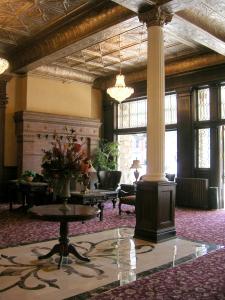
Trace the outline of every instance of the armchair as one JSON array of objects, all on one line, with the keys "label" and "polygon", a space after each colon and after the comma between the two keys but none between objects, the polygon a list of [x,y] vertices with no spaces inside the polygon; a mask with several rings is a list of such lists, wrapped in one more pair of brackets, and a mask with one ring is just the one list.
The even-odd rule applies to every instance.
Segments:
[{"label": "armchair", "polygon": [[120,187],[119,194],[118,192],[119,202],[119,206],[118,204],[119,211],[119,215],[121,215],[122,211],[122,204],[134,206],[135,208],[136,196],[136,184],[130,185],[132,184],[121,184]]},{"label": "armchair", "polygon": [[98,189],[98,190],[106,193],[106,196],[107,200],[112,200],[113,206],[114,209],[118,195],[118,187],[121,177],[121,171],[98,171],[97,175],[98,179],[98,181],[95,185],[95,188]]}]

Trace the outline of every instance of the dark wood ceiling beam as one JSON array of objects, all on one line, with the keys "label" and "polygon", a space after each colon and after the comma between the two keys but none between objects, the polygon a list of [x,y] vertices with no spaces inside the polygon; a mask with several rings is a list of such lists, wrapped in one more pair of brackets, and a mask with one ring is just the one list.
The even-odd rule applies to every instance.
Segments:
[{"label": "dark wood ceiling beam", "polygon": [[[184,73],[189,72],[203,68],[209,67],[214,65],[225,64],[225,56],[215,53],[207,53],[199,56],[184,59],[168,63],[166,63],[165,68],[165,72],[166,76],[170,76]],[[147,79],[147,68],[139,70],[136,70],[130,73],[125,74],[127,84],[134,82],[143,81]],[[95,80],[94,85],[96,88],[100,88],[104,90],[111,86],[115,83],[115,76],[105,79],[100,78]]]},{"label": "dark wood ceiling beam", "polygon": [[154,5],[156,5],[160,6],[163,10],[168,11],[172,13],[174,13],[179,10],[181,10],[187,8],[191,6],[195,6],[195,4],[199,1],[197,0],[184,1],[182,0],[112,0],[112,1],[133,11],[137,13],[143,10],[147,10],[149,8]]},{"label": "dark wood ceiling beam", "polygon": [[157,3],[157,1],[145,0],[112,0],[112,1],[137,13],[144,8],[149,6],[156,5]]},{"label": "dark wood ceiling beam", "polygon": [[56,58],[67,55],[72,52],[71,45],[80,41],[85,38],[89,37],[95,33],[133,17],[135,13],[123,7],[112,2],[110,2],[103,6],[95,7],[91,12],[89,11],[87,15],[70,23],[68,23],[55,31],[48,34],[47,36],[35,41],[35,42],[20,49],[10,57],[11,69],[12,72],[26,72],[48,62],[51,55],[52,55]]}]

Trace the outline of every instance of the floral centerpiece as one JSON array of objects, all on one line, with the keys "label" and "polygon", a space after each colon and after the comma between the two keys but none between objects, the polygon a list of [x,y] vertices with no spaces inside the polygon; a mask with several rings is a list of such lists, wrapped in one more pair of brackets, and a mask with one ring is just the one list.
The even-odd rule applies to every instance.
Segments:
[{"label": "floral centerpiece", "polygon": [[82,163],[86,158],[85,154],[82,148],[83,143],[81,138],[79,142],[73,129],[69,130],[65,127],[66,136],[61,136],[56,133],[53,136],[53,142],[51,142],[52,148],[49,150],[43,150],[44,154],[42,161],[43,174],[53,189],[53,193],[58,197],[63,199],[65,206],[67,201],[70,196],[70,182],[71,178],[77,179],[82,172]]},{"label": "floral centerpiece", "polygon": [[88,192],[88,188],[90,183],[90,172],[92,172],[94,168],[93,167],[90,159],[86,158],[81,162],[81,173],[78,178],[78,182],[80,182],[83,186],[82,190],[81,191],[82,193],[86,193]]}]

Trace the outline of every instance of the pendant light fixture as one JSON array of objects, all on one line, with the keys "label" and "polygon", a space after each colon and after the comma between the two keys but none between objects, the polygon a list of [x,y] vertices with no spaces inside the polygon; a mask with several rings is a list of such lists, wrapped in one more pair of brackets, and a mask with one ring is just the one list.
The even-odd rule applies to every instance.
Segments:
[{"label": "pendant light fixture", "polygon": [[113,98],[119,102],[121,103],[124,100],[129,97],[134,93],[134,89],[131,87],[127,87],[125,83],[125,76],[121,74],[121,62],[120,43],[120,36],[119,39],[119,51],[120,69],[120,74],[117,75],[116,78],[115,86],[111,87],[107,89],[107,93]]},{"label": "pendant light fixture", "polygon": [[5,70],[8,69],[9,65],[9,63],[6,59],[2,58],[0,58],[0,74],[4,73]]}]

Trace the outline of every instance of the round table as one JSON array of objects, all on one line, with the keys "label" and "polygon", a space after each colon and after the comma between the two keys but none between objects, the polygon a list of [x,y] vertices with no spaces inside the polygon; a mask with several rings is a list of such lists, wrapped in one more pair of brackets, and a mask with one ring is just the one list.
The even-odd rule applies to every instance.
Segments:
[{"label": "round table", "polygon": [[62,259],[67,256],[71,253],[80,260],[85,261],[91,261],[86,257],[81,255],[76,249],[74,245],[69,243],[68,234],[68,222],[85,221],[91,219],[95,217],[99,214],[100,210],[94,207],[87,206],[83,205],[69,205],[70,210],[66,211],[59,210],[63,205],[45,205],[41,206],[34,206],[28,210],[32,218],[39,219],[47,221],[60,222],[60,232],[59,243],[53,246],[49,253],[38,257],[40,259],[44,259],[48,258],[57,253],[61,256],[59,261],[58,268],[60,268],[62,264]]}]

